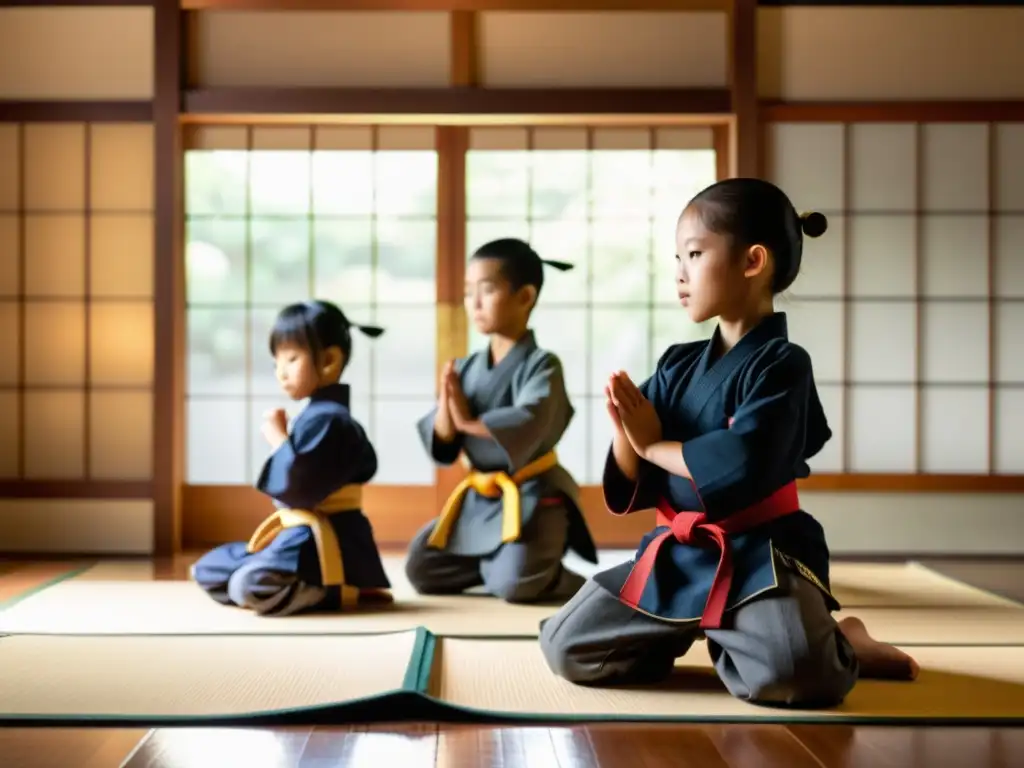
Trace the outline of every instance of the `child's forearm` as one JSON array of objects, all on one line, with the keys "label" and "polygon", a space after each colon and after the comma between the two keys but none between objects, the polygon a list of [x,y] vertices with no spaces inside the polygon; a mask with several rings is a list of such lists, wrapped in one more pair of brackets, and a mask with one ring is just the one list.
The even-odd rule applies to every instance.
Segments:
[{"label": "child's forearm", "polygon": [[457,435],[456,429],[446,404],[439,405],[434,421],[434,434],[440,442],[448,443],[453,442]]},{"label": "child's forearm", "polygon": [[631,482],[636,482],[639,474],[640,459],[623,433],[619,432],[613,438],[612,450],[616,465],[624,477]]},{"label": "child's forearm", "polygon": [[660,441],[652,444],[646,449],[644,458],[649,462],[663,469],[670,474],[689,479],[691,475],[684,459],[681,442],[673,441]]},{"label": "child's forearm", "polygon": [[462,423],[459,427],[459,431],[464,435],[482,438],[488,438],[492,437],[485,424],[479,419],[474,420]]}]

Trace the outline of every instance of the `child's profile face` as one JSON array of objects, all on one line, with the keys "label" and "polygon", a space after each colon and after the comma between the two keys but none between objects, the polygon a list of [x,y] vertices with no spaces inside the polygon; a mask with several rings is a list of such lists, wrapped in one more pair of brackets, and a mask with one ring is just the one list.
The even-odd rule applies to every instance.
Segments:
[{"label": "child's profile face", "polygon": [[742,259],[735,257],[728,237],[708,230],[696,209],[687,208],[681,216],[677,227],[676,240],[676,280],[680,301],[693,322],[699,323],[724,314],[737,301],[744,297],[748,289],[744,276]]},{"label": "child's profile face", "polygon": [[302,400],[310,396],[318,387],[320,383],[317,369],[312,355],[308,349],[293,343],[286,342],[279,345],[276,349],[274,357],[275,370],[277,379],[284,393],[294,400]]},{"label": "child's profile face", "polygon": [[505,329],[520,322],[523,311],[528,313],[528,303],[520,293],[512,291],[511,284],[501,271],[501,263],[498,259],[476,257],[468,262],[466,270],[464,303],[467,314],[472,320],[479,333],[486,334],[498,333]]}]

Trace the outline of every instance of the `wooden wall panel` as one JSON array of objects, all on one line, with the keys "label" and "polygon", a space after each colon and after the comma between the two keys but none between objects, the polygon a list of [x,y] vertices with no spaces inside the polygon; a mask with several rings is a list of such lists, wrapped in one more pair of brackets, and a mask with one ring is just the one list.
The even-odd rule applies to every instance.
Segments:
[{"label": "wooden wall panel", "polygon": [[1024,96],[1024,81],[1019,74],[1024,68],[1024,50],[1019,39],[1024,23],[1024,8],[966,7],[951,8],[915,7],[868,8],[842,7],[807,7],[761,8],[758,12],[758,57],[759,91],[762,98],[802,101],[850,101],[1019,99]]},{"label": "wooden wall panel", "polygon": [[88,7],[20,7],[16,8],[0,8],[0,99],[33,100],[147,99],[152,96],[154,70],[152,24],[153,12],[152,8]]},{"label": "wooden wall panel", "polygon": [[239,11],[198,11],[194,20],[195,85],[202,87],[274,86],[279,87],[434,87],[449,85],[449,21],[446,13],[303,11],[277,12]]},{"label": "wooden wall panel", "polygon": [[726,14],[718,12],[636,12],[487,12],[479,15],[481,82],[485,87],[724,87],[727,80]]}]

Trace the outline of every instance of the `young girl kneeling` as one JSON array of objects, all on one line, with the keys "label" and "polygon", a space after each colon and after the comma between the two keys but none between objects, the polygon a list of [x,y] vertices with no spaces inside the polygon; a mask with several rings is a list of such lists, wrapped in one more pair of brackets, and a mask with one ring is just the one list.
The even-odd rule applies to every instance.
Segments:
[{"label": "young girl kneeling", "polygon": [[860,676],[913,679],[918,665],[896,648],[873,640],[857,618],[836,622],[831,613],[840,607],[829,587],[829,551],[821,525],[799,506],[796,480],[809,475],[808,459],[819,452],[832,435],[816,391],[809,353],[788,340],[786,315],[775,311],[772,298],[792,285],[801,264],[803,237],[823,235],[827,223],[821,214],[798,215],[784,192],[758,179],[729,179],[703,190],[684,209],[677,226],[676,282],[679,298],[694,323],[719,318],[711,340],[673,345],[662,356],[653,375],[637,387],[623,371],[612,375],[606,388],[607,408],[615,432],[603,479],[606,504],[615,515],[657,507],[659,526],[642,540],[634,561],[599,573],[541,627],[541,646],[552,671],[579,684],[656,682],[666,678],[694,641],[706,637],[716,672],[732,695],[758,704],[809,707],[840,704]]},{"label": "young girl kneeling", "polygon": [[[377,472],[377,455],[364,430],[349,412],[349,388],[338,382],[351,356],[351,324],[337,306],[321,300],[287,306],[278,316],[268,342],[281,388],[290,399],[309,401],[288,432],[286,414],[281,408],[267,413],[261,431],[274,450],[263,467],[255,487],[274,500],[278,510],[261,524],[248,542],[232,542],[213,549],[197,561],[192,570],[193,579],[216,601],[253,610],[260,615],[285,616],[303,611],[347,609],[361,602],[390,602],[389,586],[370,523],[362,512],[362,488]],[[372,338],[384,332],[377,327],[353,326]]]}]

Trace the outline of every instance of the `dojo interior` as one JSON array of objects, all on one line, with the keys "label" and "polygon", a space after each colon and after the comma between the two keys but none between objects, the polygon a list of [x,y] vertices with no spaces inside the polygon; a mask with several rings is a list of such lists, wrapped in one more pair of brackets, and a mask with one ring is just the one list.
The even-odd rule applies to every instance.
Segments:
[{"label": "dojo interior", "polygon": [[[935,3],[928,7],[738,0],[357,0],[113,0],[106,3],[0,3],[0,496],[0,679],[14,681],[0,701],[0,764],[59,765],[88,750],[97,765],[141,765],[162,749],[180,763],[227,748],[255,766],[274,742],[274,765],[299,765],[313,741],[290,743],[282,724],[315,729],[324,759],[343,754],[331,734],[368,729],[369,748],[412,765],[488,762],[502,739],[542,762],[589,739],[592,765],[616,759],[607,721],[632,721],[616,737],[652,760],[713,742],[708,764],[840,764],[893,748],[910,761],[968,747],[981,765],[1024,755],[1024,738],[1006,722],[1024,716],[1024,356],[1019,333],[1024,314],[1024,9]],[[601,469],[610,435],[601,388],[613,368],[644,379],[669,343],[709,337],[714,325],[693,326],[675,300],[674,221],[689,198],[706,185],[729,176],[761,176],[780,184],[798,208],[827,215],[828,233],[806,244],[802,274],[776,305],[788,315],[790,337],[809,351],[833,437],[800,487],[802,505],[823,523],[833,557],[833,585],[844,610],[921,662],[916,683],[862,682],[835,712],[768,711],[740,703],[714,684],[703,644],[678,662],[688,685],[600,693],[571,688],[539,666],[535,627],[555,606],[509,606],[483,597],[419,598],[403,583],[402,551],[419,528],[435,516],[464,470],[434,468],[418,440],[414,422],[433,405],[441,365],[485,343],[468,325],[462,303],[465,259],[479,245],[500,235],[527,238],[544,257],[575,263],[573,272],[548,274],[533,324],[539,343],[560,355],[576,416],[557,453],[581,485],[585,515],[606,564],[624,561],[655,520],[651,511],[614,519],[601,502]],[[353,320],[386,328],[375,341],[358,335],[345,381],[381,460],[364,505],[395,581],[397,611],[267,620],[216,606],[188,582],[188,566],[207,548],[248,537],[273,506],[251,486],[269,450],[258,429],[263,411],[284,406],[267,353],[267,330],[280,306],[310,297],[336,301]],[[727,750],[727,730],[760,758]],[[239,683],[271,656],[258,685]],[[804,749],[794,757],[776,732]]]}]

